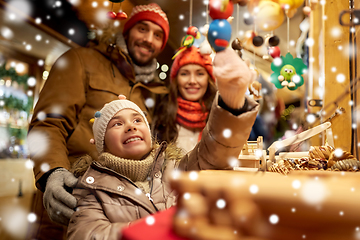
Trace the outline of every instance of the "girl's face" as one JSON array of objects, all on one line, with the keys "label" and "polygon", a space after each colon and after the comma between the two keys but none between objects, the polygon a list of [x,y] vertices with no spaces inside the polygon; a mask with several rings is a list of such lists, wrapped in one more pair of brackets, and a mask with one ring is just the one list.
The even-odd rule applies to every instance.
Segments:
[{"label": "girl's face", "polygon": [[205,68],[204,68],[199,65],[195,64],[189,64],[181,67],[177,75],[177,83],[180,95],[186,100],[191,101],[199,101],[203,97],[207,90],[209,76]]},{"label": "girl's face", "polygon": [[105,137],[105,151],[122,158],[140,160],[150,152],[151,148],[151,136],[147,125],[142,116],[138,112],[131,109],[124,109],[115,114],[114,116],[109,122],[106,130]]}]

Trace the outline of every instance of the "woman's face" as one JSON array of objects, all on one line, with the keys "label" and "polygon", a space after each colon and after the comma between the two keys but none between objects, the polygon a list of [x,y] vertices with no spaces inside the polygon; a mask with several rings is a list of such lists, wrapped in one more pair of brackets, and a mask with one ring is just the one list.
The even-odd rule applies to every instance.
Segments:
[{"label": "woman's face", "polygon": [[180,94],[185,100],[192,101],[199,101],[203,97],[207,90],[209,76],[205,68],[201,67],[200,65],[194,64],[189,64],[181,67],[177,75],[177,81],[178,87]]}]

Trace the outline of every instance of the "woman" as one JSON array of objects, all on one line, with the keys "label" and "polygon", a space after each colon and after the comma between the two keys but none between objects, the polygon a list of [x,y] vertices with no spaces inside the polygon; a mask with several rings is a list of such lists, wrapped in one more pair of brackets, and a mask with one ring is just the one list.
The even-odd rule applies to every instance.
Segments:
[{"label": "woman", "polygon": [[175,142],[177,146],[183,149],[187,152],[192,150],[201,137],[202,130],[205,126],[208,115],[214,98],[216,93],[215,78],[213,74],[212,60],[209,55],[202,55],[197,47],[192,46],[179,54],[175,59],[171,68],[170,79],[169,94],[157,105],[154,116],[154,123],[152,127],[153,134],[160,141]]}]

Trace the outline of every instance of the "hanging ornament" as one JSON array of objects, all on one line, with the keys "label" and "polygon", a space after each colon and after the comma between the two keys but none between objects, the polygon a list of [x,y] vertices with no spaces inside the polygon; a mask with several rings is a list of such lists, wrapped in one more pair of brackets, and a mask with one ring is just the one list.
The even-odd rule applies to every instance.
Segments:
[{"label": "hanging ornament", "polygon": [[258,27],[264,31],[271,31],[281,26],[284,20],[284,13],[281,7],[278,3],[271,1],[260,1],[257,6],[257,7],[252,10],[252,14],[255,18],[255,23]]},{"label": "hanging ornament", "polygon": [[205,38],[204,40],[199,46],[200,53],[203,55],[210,55],[212,53],[212,49],[210,44],[209,43],[207,39],[207,36],[209,28],[209,24],[205,24],[201,29],[201,33]]},{"label": "hanging ornament", "polygon": [[275,58],[280,57],[281,53],[280,52],[280,48],[277,46],[273,47],[269,47],[268,50],[268,54],[273,58]]},{"label": "hanging ornament", "polygon": [[310,14],[312,10],[311,6],[311,2],[305,1],[305,5],[302,10],[304,14],[305,15],[310,16]]},{"label": "hanging ornament", "polygon": [[232,31],[230,23],[226,20],[232,15],[233,9],[233,5],[232,1],[228,0],[210,0],[209,5],[209,14],[214,20],[210,23],[207,37],[209,43],[214,50],[215,51],[221,51],[225,49],[229,44],[231,37],[231,33]]},{"label": "hanging ornament", "polygon": [[209,27],[208,37],[208,41],[215,51],[220,51],[225,49],[229,44],[229,42],[231,38],[231,26],[229,22],[225,19],[217,19],[213,21],[212,21]]},{"label": "hanging ornament", "polygon": [[[121,7],[121,3],[125,0],[109,0],[111,3],[111,11],[107,12],[107,16],[109,19],[118,20],[122,20],[127,19],[127,15],[126,13],[122,11]],[[113,4],[116,3],[120,3],[120,10],[117,14],[114,10],[113,12]]]},{"label": "hanging ornament", "polygon": [[248,1],[249,0],[238,0],[237,3],[239,6],[246,6]]},{"label": "hanging ornament", "polygon": [[260,36],[255,36],[252,41],[253,45],[256,47],[260,47],[264,42],[263,38]]},{"label": "hanging ornament", "polygon": [[233,5],[232,1],[228,0],[210,0],[209,5],[209,14],[210,16],[213,20],[218,19],[226,19],[232,15],[233,11]]},{"label": "hanging ornament", "polygon": [[209,7],[207,3],[206,5],[206,13],[207,11],[206,18],[206,24],[201,28],[200,29],[201,33],[205,38],[201,43],[199,46],[199,50],[202,55],[210,55],[214,52],[213,51],[210,44],[209,43],[207,38],[209,27]]},{"label": "hanging ornament", "polygon": [[244,48],[243,47],[239,38],[237,38],[233,40],[231,46],[233,50],[237,53],[238,53],[239,57],[242,58],[242,51],[240,51]]},{"label": "hanging ornament", "polygon": [[261,95],[262,84],[261,83],[257,81],[253,81],[249,86],[248,88],[250,95],[252,95],[254,100],[258,100],[262,98]]},{"label": "hanging ornament", "polygon": [[277,36],[273,35],[275,36],[270,37],[268,41],[269,45],[269,46],[273,47],[278,45],[280,41],[280,40]]},{"label": "hanging ornament", "polygon": [[301,7],[303,5],[304,1],[305,0],[280,0],[278,1],[280,5],[283,9],[284,9],[287,16],[287,17],[292,18],[295,14],[297,12],[297,8]]},{"label": "hanging ornament", "polygon": [[306,65],[303,63],[302,59],[298,58],[294,58],[290,53],[287,53],[285,57],[281,55],[281,62],[275,61],[271,64],[271,69],[273,72],[270,77],[271,82],[275,85],[276,88],[280,89],[286,86],[290,90],[295,90],[304,84],[304,80],[302,76],[307,69]]},{"label": "hanging ornament", "polygon": [[254,18],[253,17],[249,15],[250,16],[245,17],[244,19],[244,23],[247,25],[252,25],[254,22]]},{"label": "hanging ornament", "polygon": [[193,26],[190,26],[187,31],[186,34],[187,34],[186,36],[182,38],[181,45],[182,46],[178,49],[177,50],[175,54],[172,58],[173,59],[179,54],[186,49],[190,47],[194,44],[195,40],[195,39],[199,39],[201,36],[199,31],[197,27]]}]

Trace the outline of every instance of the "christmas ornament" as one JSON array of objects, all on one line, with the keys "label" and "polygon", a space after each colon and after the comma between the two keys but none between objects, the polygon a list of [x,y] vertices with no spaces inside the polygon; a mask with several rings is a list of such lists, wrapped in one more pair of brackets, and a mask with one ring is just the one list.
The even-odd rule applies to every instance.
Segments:
[{"label": "christmas ornament", "polygon": [[233,5],[232,1],[228,0],[210,0],[209,5],[209,14],[210,16],[213,20],[218,19],[226,19],[232,15],[233,11]]},{"label": "christmas ornament", "polygon": [[[118,20],[122,20],[127,19],[127,14],[121,10],[121,3],[125,0],[108,0],[112,3],[111,6],[111,11],[107,12],[107,16],[109,19]],[[120,3],[120,10],[117,14],[114,10],[113,12],[113,4],[116,3]]]},{"label": "christmas ornament", "polygon": [[275,36],[270,37],[268,42],[269,44],[269,46],[273,47],[278,45],[280,41],[280,40],[277,36],[273,35]]},{"label": "christmas ornament", "polygon": [[199,39],[201,37],[198,28],[194,26],[190,26],[187,31],[186,34],[187,34],[186,36],[182,38],[181,45],[182,46],[178,49],[177,50],[175,54],[172,58],[173,59],[179,54],[186,49],[190,47],[194,44],[195,39]]},{"label": "christmas ornament", "polygon": [[273,58],[275,58],[280,57],[281,53],[280,52],[280,48],[277,46],[273,47],[269,47],[268,50],[268,54]]},{"label": "christmas ornament", "polygon": [[275,85],[276,88],[280,89],[286,86],[290,90],[295,90],[304,84],[304,80],[302,76],[307,69],[306,65],[303,63],[302,59],[298,58],[294,58],[290,53],[287,53],[285,57],[283,56],[280,57],[281,61],[274,61],[271,65],[271,69],[273,72],[270,77],[271,82]]},{"label": "christmas ornament", "polygon": [[295,14],[297,12],[297,8],[298,8],[303,5],[304,1],[305,0],[280,0],[278,1],[280,5],[283,9],[284,9],[287,16],[287,17],[292,18]]},{"label": "christmas ornament", "polygon": [[254,22],[254,18],[251,16],[247,16],[249,17],[244,18],[244,23],[247,25],[252,25]]},{"label": "christmas ornament", "polygon": [[311,12],[311,8],[309,6],[305,6],[303,9],[303,12],[304,14],[309,16]]},{"label": "christmas ornament", "polygon": [[246,6],[247,4],[247,0],[241,0],[236,3],[240,6]]},{"label": "christmas ornament", "polygon": [[209,43],[214,50],[215,51],[220,51],[225,49],[229,44],[231,36],[231,30],[232,32],[231,26],[227,19],[231,19],[230,17],[233,11],[233,5],[232,1],[228,0],[210,0],[209,5],[209,14],[213,19],[209,26],[207,37]]},{"label": "christmas ornament", "polygon": [[243,48],[242,44],[239,38],[237,38],[233,40],[231,46],[233,50],[237,53],[238,53],[239,57],[242,58],[242,51],[241,51]]},{"label": "christmas ornament", "polygon": [[252,41],[253,45],[257,47],[260,47],[263,43],[264,41],[262,37],[260,36],[255,36]]},{"label": "christmas ornament", "polygon": [[284,20],[284,13],[281,7],[278,3],[271,1],[264,1],[264,0],[259,2],[256,8],[252,11],[252,15],[254,16],[256,26],[263,30],[264,31],[271,31],[279,27],[280,27]]},{"label": "christmas ornament", "polygon": [[220,51],[225,49],[229,44],[229,42],[231,38],[231,26],[229,22],[225,19],[216,19],[210,23],[208,35],[208,40],[210,44],[215,51]]}]

